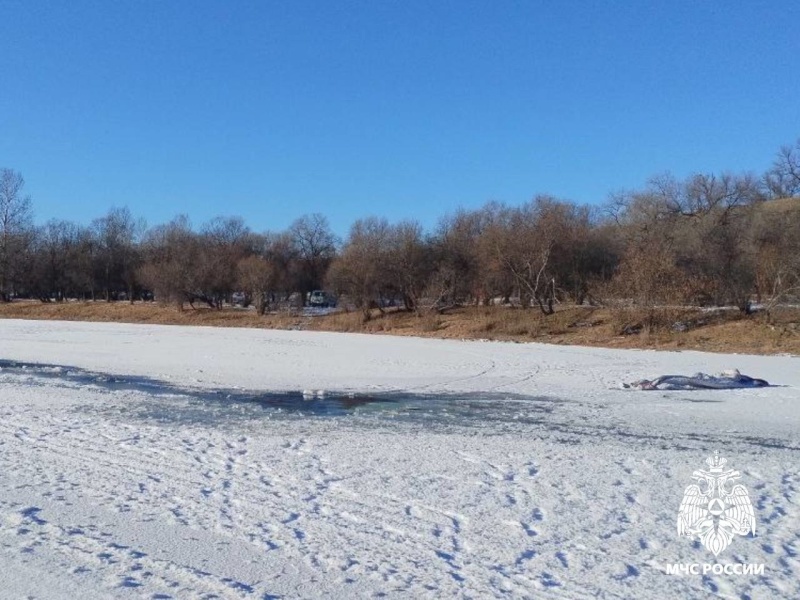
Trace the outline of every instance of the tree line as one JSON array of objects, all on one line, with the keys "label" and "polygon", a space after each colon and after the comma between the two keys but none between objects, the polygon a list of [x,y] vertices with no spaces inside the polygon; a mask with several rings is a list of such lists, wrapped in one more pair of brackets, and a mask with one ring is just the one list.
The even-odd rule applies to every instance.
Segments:
[{"label": "tree line", "polygon": [[22,175],[11,169],[0,169],[0,302],[22,297],[57,303],[68,299],[118,300],[155,299],[183,308],[198,302],[219,309],[236,294],[262,314],[293,297],[303,299],[314,289],[328,289],[344,296],[368,317],[373,309],[393,304],[418,313],[467,304],[513,303],[551,314],[559,303],[734,305],[747,312],[754,301],[771,304],[798,299],[800,290],[800,138],[794,145],[782,147],[766,174],[695,174],[681,180],[668,175],[653,177],[642,189],[616,194],[603,206],[587,206],[543,194],[518,207],[493,202],[475,210],[462,210],[442,217],[431,232],[413,220],[391,223],[377,216],[356,220],[345,239],[338,240],[322,214],[301,216],[284,232],[256,233],[239,217],[218,217],[196,229],[184,215],[150,229],[126,208],[115,208],[86,226],[56,219],[35,227]]}]

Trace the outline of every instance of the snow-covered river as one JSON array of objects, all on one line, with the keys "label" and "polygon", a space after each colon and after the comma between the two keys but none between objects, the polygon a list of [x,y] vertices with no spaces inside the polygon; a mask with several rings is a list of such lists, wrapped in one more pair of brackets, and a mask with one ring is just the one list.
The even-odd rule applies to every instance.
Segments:
[{"label": "snow-covered river", "polygon": [[[462,597],[673,598],[678,597],[799,598],[800,362],[797,358],[650,352],[319,333],[51,322],[0,321],[0,587],[4,597],[73,598],[245,598]],[[756,536],[739,536],[716,558],[699,541],[677,536],[676,522],[685,488],[715,449],[738,471],[755,508]],[[636,393],[620,389],[620,383],[667,373],[715,372],[731,368],[771,381],[772,388]],[[669,564],[764,564],[764,575],[667,573]]]}]

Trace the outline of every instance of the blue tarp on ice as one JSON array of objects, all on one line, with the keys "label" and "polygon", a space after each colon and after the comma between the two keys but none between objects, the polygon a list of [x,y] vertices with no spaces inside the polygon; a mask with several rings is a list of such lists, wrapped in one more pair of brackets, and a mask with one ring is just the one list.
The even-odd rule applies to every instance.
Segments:
[{"label": "blue tarp on ice", "polygon": [[684,390],[707,389],[735,389],[768,387],[769,383],[762,379],[755,378],[742,374],[737,370],[733,370],[714,375],[698,372],[691,376],[673,375],[664,375],[651,380],[645,379],[623,384],[625,389],[648,390]]}]

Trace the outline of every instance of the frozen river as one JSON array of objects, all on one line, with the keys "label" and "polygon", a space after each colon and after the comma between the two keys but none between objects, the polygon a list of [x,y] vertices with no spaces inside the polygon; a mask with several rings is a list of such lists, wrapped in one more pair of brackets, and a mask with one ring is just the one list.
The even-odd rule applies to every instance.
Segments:
[{"label": "frozen river", "polygon": [[[672,598],[676,597],[793,598],[800,596],[800,524],[797,489],[800,479],[800,362],[797,358],[648,352],[294,332],[47,322],[0,321],[0,587],[13,597],[64,598],[228,598],[463,597]],[[756,536],[738,536],[716,559],[699,541],[677,536],[676,521],[685,487],[716,449],[740,472],[756,512]],[[637,392],[620,390],[620,383],[667,373],[717,372],[732,367],[776,385],[757,390]],[[764,575],[667,574],[668,564],[764,564]]]}]

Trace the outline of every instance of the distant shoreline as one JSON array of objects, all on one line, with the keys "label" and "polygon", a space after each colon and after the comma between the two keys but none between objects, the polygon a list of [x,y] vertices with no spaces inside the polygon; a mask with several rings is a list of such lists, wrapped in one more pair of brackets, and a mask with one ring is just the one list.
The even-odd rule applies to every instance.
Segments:
[{"label": "distant shoreline", "polygon": [[544,316],[536,309],[523,309],[498,306],[482,307],[457,307],[441,313],[430,312],[420,315],[403,311],[375,312],[367,322],[360,311],[313,315],[285,311],[259,316],[253,310],[229,307],[219,310],[203,307],[178,311],[171,305],[161,305],[157,303],[86,301],[43,303],[36,301],[15,301],[0,305],[0,318],[16,319],[135,323],[365,333],[451,339],[549,343],[553,344],[616,348],[701,351],[771,355],[781,354],[800,355],[800,309],[787,309],[768,318],[764,315],[745,316],[735,311],[705,311],[687,308],[653,309],[615,309],[564,305],[554,315]]}]

